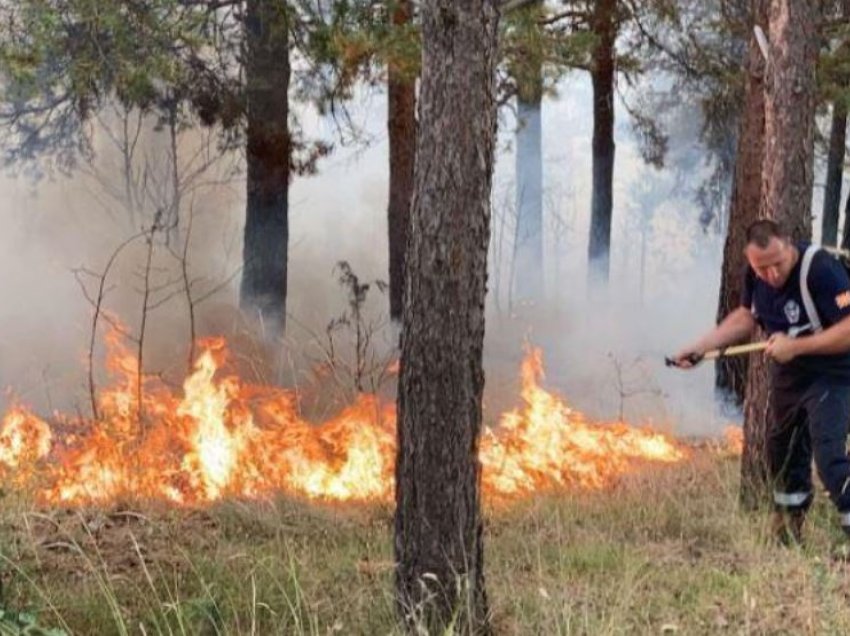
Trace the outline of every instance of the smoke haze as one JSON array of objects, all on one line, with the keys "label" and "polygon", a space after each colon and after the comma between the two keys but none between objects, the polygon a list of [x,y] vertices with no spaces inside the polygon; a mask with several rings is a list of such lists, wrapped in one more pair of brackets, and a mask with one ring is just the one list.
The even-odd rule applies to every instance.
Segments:
[{"label": "smoke haze", "polygon": [[[690,186],[698,184],[700,174],[678,175],[674,167],[658,171],[642,164],[624,111],[617,111],[615,186],[610,288],[605,295],[588,294],[586,262],[590,201],[592,112],[589,80],[575,74],[561,83],[558,97],[543,101],[544,231],[544,279],[547,301],[544,307],[512,307],[509,289],[514,167],[512,114],[502,114],[493,198],[494,203],[485,363],[487,372],[486,406],[488,416],[517,403],[518,367],[525,342],[544,348],[548,386],[592,419],[611,420],[622,415],[632,423],[650,423],[680,434],[718,434],[729,420],[718,413],[712,391],[713,371],[709,364],[688,374],[666,369],[662,360],[712,324],[716,310],[723,237],[703,232]],[[141,216],[134,228],[91,176],[77,174],[36,183],[8,175],[0,182],[5,202],[0,224],[0,292],[5,301],[0,312],[0,385],[10,387],[19,400],[38,408],[86,409],[85,365],[92,313],[71,270],[82,266],[100,272],[118,244],[142,227]],[[386,279],[386,235],[387,151],[384,96],[376,95],[354,110],[374,142],[366,149],[340,148],[320,163],[318,176],[295,179],[290,192],[289,345],[299,351],[347,306],[333,268],[338,261],[348,261],[361,280]],[[198,296],[231,280],[199,307],[198,334],[233,334],[245,329],[237,311],[245,184],[238,175],[223,185],[198,189],[182,206],[194,210],[189,261]],[[188,329],[185,299],[179,295],[154,312],[145,352],[150,368],[179,376],[184,371]],[[107,304],[133,331],[138,326],[144,240],[130,246],[117,263]],[[300,115],[309,137],[333,138],[334,125],[308,110]],[[679,143],[681,153],[697,153],[698,114],[694,112]],[[154,273],[162,283],[175,276],[175,259],[158,248]],[[387,299],[376,290],[370,293],[370,317],[386,314]],[[396,334],[388,326],[381,331],[378,346],[390,350]],[[104,171],[108,181],[120,178],[111,158]],[[165,142],[152,137],[149,148],[153,155]]]}]

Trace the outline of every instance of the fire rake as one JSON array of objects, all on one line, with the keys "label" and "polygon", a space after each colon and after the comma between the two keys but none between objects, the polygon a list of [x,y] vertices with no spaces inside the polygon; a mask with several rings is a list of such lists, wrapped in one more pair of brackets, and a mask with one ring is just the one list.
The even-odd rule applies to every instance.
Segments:
[{"label": "fire rake", "polygon": [[[696,365],[704,360],[711,360],[740,355],[763,350],[767,347],[768,341],[757,342],[715,349],[707,351],[703,353],[692,353],[686,358],[692,365]],[[670,357],[665,357],[665,364],[668,366],[678,366],[675,359]]]}]

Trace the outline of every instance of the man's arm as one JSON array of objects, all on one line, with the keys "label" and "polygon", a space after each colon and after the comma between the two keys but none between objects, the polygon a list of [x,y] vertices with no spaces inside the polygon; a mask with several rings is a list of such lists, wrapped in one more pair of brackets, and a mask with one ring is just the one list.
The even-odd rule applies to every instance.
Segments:
[{"label": "man's arm", "polygon": [[750,310],[746,307],[740,306],[729,314],[717,325],[692,344],[681,351],[673,358],[677,366],[687,368],[693,366],[689,359],[693,354],[701,355],[711,349],[721,348],[747,340],[752,337],[756,322]]},{"label": "man's arm", "polygon": [[811,336],[793,339],[789,338],[783,334],[775,334],[770,340],[766,353],[782,364],[800,355],[825,355],[847,353],[850,349],[850,316],[846,316],[836,323],[824,330]]}]

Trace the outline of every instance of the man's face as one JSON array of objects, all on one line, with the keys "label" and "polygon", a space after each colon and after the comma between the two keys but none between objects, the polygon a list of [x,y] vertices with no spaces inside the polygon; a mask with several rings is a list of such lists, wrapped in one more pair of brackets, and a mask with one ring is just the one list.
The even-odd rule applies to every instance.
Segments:
[{"label": "man's face", "polygon": [[796,262],[796,252],[787,240],[773,237],[764,249],[750,243],[745,247],[745,256],[758,278],[774,288],[781,288],[787,280]]}]

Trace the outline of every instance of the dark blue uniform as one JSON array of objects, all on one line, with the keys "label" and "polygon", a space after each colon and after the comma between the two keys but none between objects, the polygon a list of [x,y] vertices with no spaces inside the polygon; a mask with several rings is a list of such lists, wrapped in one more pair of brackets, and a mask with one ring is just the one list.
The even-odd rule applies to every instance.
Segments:
[{"label": "dark blue uniform", "polygon": [[[847,455],[846,442],[850,420],[850,353],[835,355],[799,356],[786,364],[770,363],[772,420],[767,439],[769,468],[774,484],[774,496],[776,507],[792,512],[804,512],[812,499],[811,465],[813,456],[820,477],[840,513],[842,526],[850,531],[850,460]],[[850,280],[844,266],[826,251],[812,249],[806,257],[807,244],[799,244],[800,257],[784,286],[779,290],[758,279],[751,268],[747,270],[742,301],[768,334],[780,332],[796,337],[806,337],[834,324],[850,314]],[[807,269],[806,286],[801,282],[801,273]]]}]

